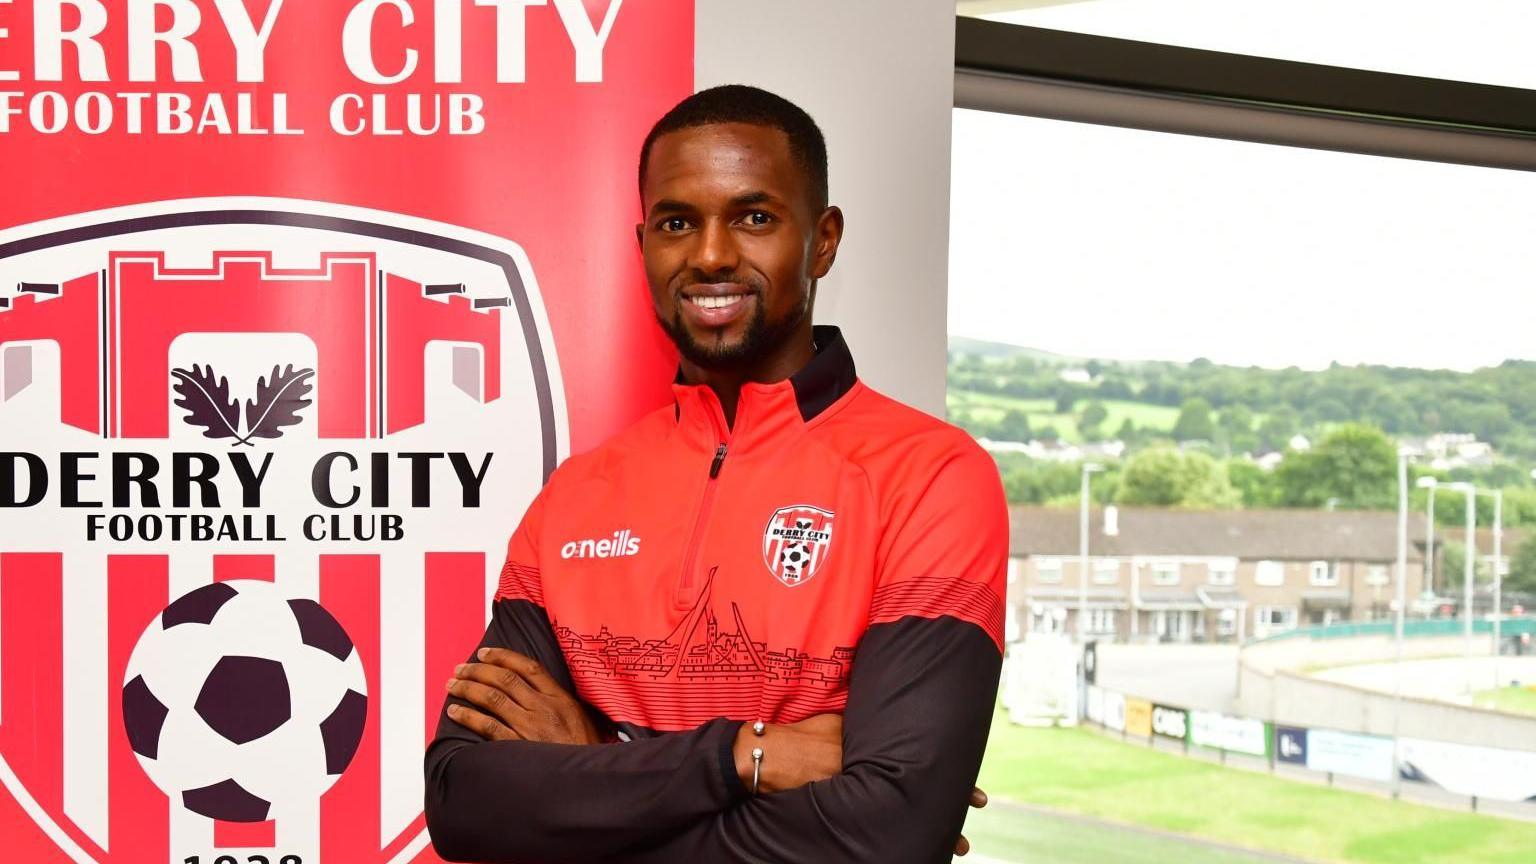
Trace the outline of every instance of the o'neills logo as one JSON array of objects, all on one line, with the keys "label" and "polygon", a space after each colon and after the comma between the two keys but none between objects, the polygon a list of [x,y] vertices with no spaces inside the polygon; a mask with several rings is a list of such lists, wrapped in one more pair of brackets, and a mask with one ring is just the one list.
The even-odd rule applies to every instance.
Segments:
[{"label": "o'neills logo", "polygon": [[565,447],[551,347],[529,260],[511,241],[395,214],[279,199],[207,199],[131,207],[0,231],[0,698],[8,709],[0,733],[0,781],[73,861],[107,862],[244,860],[253,849],[272,861],[412,862],[425,845],[420,759],[442,680],[483,626],[509,531]]},{"label": "o'neills logo", "polygon": [[632,536],[631,530],[624,529],[614,532],[611,538],[598,540],[588,539],[567,542],[561,548],[562,559],[585,558],[603,558],[636,556],[639,552],[640,538]]}]

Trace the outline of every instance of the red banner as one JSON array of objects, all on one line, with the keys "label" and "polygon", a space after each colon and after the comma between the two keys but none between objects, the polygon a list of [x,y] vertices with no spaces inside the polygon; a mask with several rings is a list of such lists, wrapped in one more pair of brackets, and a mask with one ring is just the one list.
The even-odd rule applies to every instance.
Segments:
[{"label": "red banner", "polygon": [[11,861],[348,863],[432,860],[421,815],[421,753],[434,727],[443,681],[479,639],[507,535],[549,470],[665,399],[674,357],[651,317],[634,240],[637,150],[649,124],[693,87],[692,0],[368,0],[302,4],[289,0],[0,0],[0,497],[0,833]]}]

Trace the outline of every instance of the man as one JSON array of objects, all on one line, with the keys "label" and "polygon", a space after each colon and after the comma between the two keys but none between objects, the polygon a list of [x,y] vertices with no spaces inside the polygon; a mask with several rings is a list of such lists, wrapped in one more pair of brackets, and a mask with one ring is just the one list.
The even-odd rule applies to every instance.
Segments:
[{"label": "man", "polygon": [[682,355],[673,402],[591,452],[571,457],[555,471],[514,532],[482,648],[447,683],[446,709],[426,758],[426,816],[438,853],[452,860],[682,862],[946,861],[956,848],[963,819],[984,749],[1000,673],[1007,520],[1000,480],[991,459],[963,432],[875,392],[858,381],[847,345],[836,328],[811,326],[817,281],[831,270],[843,232],[843,213],[827,204],[825,143],[810,116],[776,95],[733,85],[695,94],[660,120],[641,149],[640,182],[644,221],[637,230],[655,315]]}]

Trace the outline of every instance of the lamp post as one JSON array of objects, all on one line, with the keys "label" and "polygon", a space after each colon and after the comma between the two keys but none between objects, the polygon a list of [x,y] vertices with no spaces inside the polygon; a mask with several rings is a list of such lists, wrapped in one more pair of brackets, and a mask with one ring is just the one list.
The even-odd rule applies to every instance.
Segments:
[{"label": "lamp post", "polygon": [[1398,511],[1394,631],[1395,639],[1393,737],[1394,750],[1393,797],[1400,795],[1400,748],[1398,731],[1401,699],[1401,670],[1405,620],[1408,516],[1407,453],[1399,448],[1397,454],[1397,471],[1399,491]]},{"label": "lamp post", "polygon": [[1426,530],[1425,563],[1425,579],[1424,596],[1434,595],[1434,537],[1435,517],[1434,502],[1435,492],[1438,485],[1438,479],[1432,476],[1421,476],[1416,482],[1417,488],[1427,489]]},{"label": "lamp post", "polygon": [[1085,645],[1087,633],[1089,531],[1090,475],[1105,470],[1103,465],[1086,461],[1081,467],[1079,562],[1079,595],[1077,633],[1079,643]]},{"label": "lamp post", "polygon": [[1502,488],[1493,489],[1494,504],[1493,547],[1493,611],[1492,634],[1492,657],[1491,661],[1494,689],[1501,687],[1498,671],[1500,648],[1502,608],[1501,601]]},{"label": "lamp post", "polygon": [[1475,503],[1476,489],[1473,483],[1466,482],[1445,483],[1446,488],[1462,492],[1466,499],[1466,548],[1464,557],[1463,618],[1468,668],[1468,689],[1472,682],[1472,668],[1474,660],[1473,619],[1472,611],[1475,557],[1476,552],[1475,531]]}]

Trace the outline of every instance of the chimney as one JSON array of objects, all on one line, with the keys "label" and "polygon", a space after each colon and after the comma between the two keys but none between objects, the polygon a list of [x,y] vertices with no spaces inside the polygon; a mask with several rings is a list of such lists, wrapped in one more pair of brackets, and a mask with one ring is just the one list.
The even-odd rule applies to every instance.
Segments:
[{"label": "chimney", "polygon": [[1103,520],[1104,518],[1103,532],[1105,536],[1118,536],[1118,508],[1114,505],[1106,505],[1103,510]]}]

